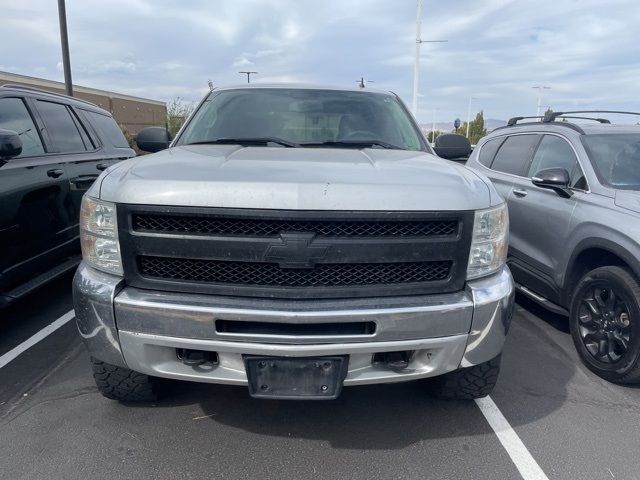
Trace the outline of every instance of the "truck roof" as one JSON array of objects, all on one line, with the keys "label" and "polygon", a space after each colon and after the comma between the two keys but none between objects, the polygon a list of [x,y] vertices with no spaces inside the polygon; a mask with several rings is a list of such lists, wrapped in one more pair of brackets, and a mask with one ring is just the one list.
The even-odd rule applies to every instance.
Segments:
[{"label": "truck roof", "polygon": [[345,86],[327,85],[298,83],[254,83],[248,84],[239,84],[217,87],[213,91],[224,90],[249,89],[297,89],[320,90],[326,90],[345,91],[369,93],[374,93],[390,95],[395,95],[394,92],[366,87],[365,89],[355,86]]}]

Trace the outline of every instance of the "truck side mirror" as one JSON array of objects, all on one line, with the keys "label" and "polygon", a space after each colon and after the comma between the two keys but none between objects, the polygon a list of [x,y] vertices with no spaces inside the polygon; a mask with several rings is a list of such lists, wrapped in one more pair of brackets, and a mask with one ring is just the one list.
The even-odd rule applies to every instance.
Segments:
[{"label": "truck side mirror", "polygon": [[536,173],[531,179],[532,183],[537,186],[543,188],[552,189],[561,196],[568,198],[574,193],[569,189],[570,180],[570,174],[565,168],[550,168],[548,169],[544,169]]},{"label": "truck side mirror", "polygon": [[437,155],[442,158],[452,160],[457,159],[464,160],[471,154],[472,150],[469,140],[464,136],[452,133],[450,134],[443,134],[437,137],[435,141],[434,150]]},{"label": "truck side mirror", "polygon": [[22,152],[23,145],[18,133],[10,130],[0,129],[0,161],[6,161],[21,154]]},{"label": "truck side mirror", "polygon": [[169,133],[165,127],[148,127],[139,131],[136,137],[136,144],[139,149],[147,152],[154,153],[168,148],[171,138]]}]

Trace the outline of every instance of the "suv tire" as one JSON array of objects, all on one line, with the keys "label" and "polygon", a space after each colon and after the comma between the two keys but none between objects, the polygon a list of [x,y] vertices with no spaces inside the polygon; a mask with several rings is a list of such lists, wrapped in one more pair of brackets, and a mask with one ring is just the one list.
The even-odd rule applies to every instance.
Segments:
[{"label": "suv tire", "polygon": [[429,386],[431,394],[440,399],[457,400],[471,400],[484,397],[490,394],[496,384],[500,369],[501,355],[498,356],[486,362],[470,367],[457,370],[434,378],[429,381]]},{"label": "suv tire", "polygon": [[91,358],[94,379],[100,393],[107,398],[124,402],[149,402],[157,400],[161,395],[163,389],[164,383],[161,379],[136,372],[126,368],[116,366]]},{"label": "suv tire", "polygon": [[583,363],[598,376],[612,382],[624,384],[640,382],[640,286],[637,279],[626,269],[616,266],[607,266],[594,269],[583,276],[573,292],[570,309],[570,328],[574,343]]}]

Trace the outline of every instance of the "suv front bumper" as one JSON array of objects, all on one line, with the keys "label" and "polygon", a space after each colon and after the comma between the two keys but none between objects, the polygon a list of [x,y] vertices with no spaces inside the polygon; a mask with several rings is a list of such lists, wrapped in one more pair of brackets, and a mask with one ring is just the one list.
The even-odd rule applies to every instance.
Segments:
[{"label": "suv front bumper", "polygon": [[[92,356],[105,362],[155,376],[195,381],[247,385],[242,355],[265,355],[299,357],[333,355],[349,355],[349,367],[344,385],[392,382],[433,376],[485,362],[500,354],[512,318],[514,302],[513,281],[507,268],[489,277],[468,282],[464,291],[447,294],[369,299],[302,301],[251,299],[148,291],[125,286],[121,278],[99,272],[82,264],[74,278],[74,300],[78,328]],[[232,333],[218,332],[215,327],[217,319],[236,321],[318,324],[363,321],[376,323],[372,334],[329,335],[287,335]],[[177,348],[217,352],[218,364],[188,366],[177,357]],[[401,369],[373,361],[377,352],[413,351],[408,367]]]}]

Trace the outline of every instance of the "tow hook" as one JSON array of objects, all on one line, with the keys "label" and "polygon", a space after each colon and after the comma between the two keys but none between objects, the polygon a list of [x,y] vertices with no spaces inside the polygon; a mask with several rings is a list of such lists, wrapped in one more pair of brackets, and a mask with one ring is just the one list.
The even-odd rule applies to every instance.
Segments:
[{"label": "tow hook", "polygon": [[212,362],[216,363],[217,359],[217,355],[213,352],[199,350],[181,349],[177,349],[177,356],[185,365],[194,367],[199,366],[203,364],[208,362]]}]

